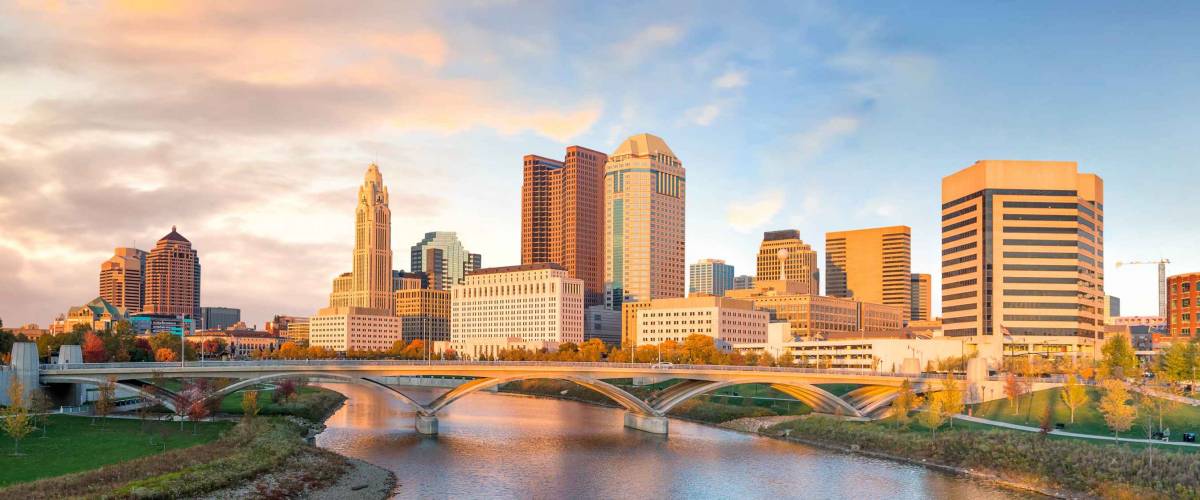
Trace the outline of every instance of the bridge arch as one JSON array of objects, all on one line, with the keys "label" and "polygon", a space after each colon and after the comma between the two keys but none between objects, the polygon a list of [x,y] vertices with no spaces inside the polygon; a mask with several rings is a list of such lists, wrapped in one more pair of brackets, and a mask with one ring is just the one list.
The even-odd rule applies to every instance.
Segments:
[{"label": "bridge arch", "polygon": [[[125,381],[117,380],[113,382],[116,388],[136,393],[145,398],[152,400],[165,407],[170,411],[175,412],[176,408],[172,398],[173,393],[165,389],[149,384],[144,384],[128,383]],[[50,383],[65,383],[94,385],[99,386],[108,383],[108,379],[97,379],[89,377],[67,376],[57,376]]]},{"label": "bridge arch", "polygon": [[295,378],[299,377],[308,378],[331,379],[341,382],[352,383],[375,389],[381,389],[411,407],[413,411],[424,412],[426,408],[405,394],[383,383],[367,378],[323,372],[283,372],[240,380],[210,394],[206,400],[219,399],[245,388],[278,379]]},{"label": "bridge arch", "polygon": [[633,413],[646,416],[659,416],[660,414],[644,401],[624,390],[601,380],[571,375],[534,373],[503,377],[485,378],[474,379],[456,387],[438,397],[427,406],[421,414],[433,415],[450,404],[465,396],[478,391],[507,383],[525,380],[540,379],[563,380],[572,382],[597,392],[607,397]]},{"label": "bridge arch", "polygon": [[657,401],[654,406],[654,410],[660,414],[666,414],[681,403],[694,397],[727,387],[750,384],[765,384],[798,400],[810,406],[815,410],[827,413],[838,413],[850,416],[862,417],[863,413],[857,408],[841,398],[821,388],[811,384],[796,382],[788,382],[784,383],[766,378],[750,378],[702,383],[692,383],[685,388],[671,393]]}]

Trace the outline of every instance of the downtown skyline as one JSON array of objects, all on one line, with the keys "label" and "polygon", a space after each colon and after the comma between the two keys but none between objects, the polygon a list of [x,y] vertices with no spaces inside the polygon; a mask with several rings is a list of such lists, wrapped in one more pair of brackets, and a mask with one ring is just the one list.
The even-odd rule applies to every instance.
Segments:
[{"label": "downtown skyline", "polygon": [[[354,239],[346,220],[363,167],[376,161],[392,186],[393,248],[408,248],[430,230],[457,231],[465,246],[484,255],[489,267],[520,264],[521,159],[527,153],[552,155],[576,144],[610,154],[624,137],[645,131],[663,137],[688,167],[687,264],[706,258],[723,259],[747,275],[763,230],[798,228],[823,267],[825,232],[900,224],[913,227],[913,272],[938,274],[940,179],[981,159],[1071,160],[1106,179],[1106,292],[1121,297],[1124,315],[1152,314],[1157,307],[1152,267],[1114,269],[1116,260],[1172,259],[1169,275],[1200,269],[1196,228],[1172,226],[1170,198],[1185,199],[1188,161],[1197,151],[1186,121],[1198,105],[1185,99],[1198,66],[1179,55],[1196,48],[1176,28],[1197,20],[1194,12],[1148,20],[1120,35],[1089,35],[1084,28],[1091,17],[1133,15],[1102,8],[1038,7],[1040,19],[1078,18],[1053,35],[1010,27],[1029,39],[1028,45],[983,41],[955,24],[973,17],[948,4],[933,8],[948,26],[932,35],[916,14],[811,4],[783,17],[806,19],[801,29],[778,29],[766,14],[718,21],[692,14],[651,26],[623,26],[611,12],[598,12],[599,28],[618,30],[613,42],[587,43],[553,23],[568,7],[549,8],[526,22],[545,29],[525,39],[501,29],[511,13],[500,6],[449,14],[424,5],[405,15],[430,22],[423,30],[380,22],[334,50],[366,53],[360,64],[329,67],[315,57],[246,72],[239,57],[220,64],[205,56],[223,48],[155,38],[106,37],[81,45],[90,30],[160,22],[192,37],[240,29],[211,12],[117,12],[94,19],[8,7],[0,23],[15,41],[0,76],[7,87],[32,78],[41,84],[1,98],[0,151],[0,315],[7,324],[46,323],[61,311],[96,296],[96,268],[119,246],[146,248],[174,224],[192,240],[205,266],[201,304],[240,307],[247,322],[261,324],[275,314],[308,314],[325,302],[329,280],[343,270]],[[318,43],[331,33],[299,31],[281,20],[263,24],[260,38],[246,43],[255,57],[290,54],[281,44]],[[439,84],[466,97],[460,106],[400,110],[395,96],[377,91],[399,82],[430,103]],[[235,90],[260,96],[260,105],[231,101],[228,116],[201,113],[179,121]],[[500,68],[537,68],[570,54],[595,64],[568,65],[568,76],[549,81],[544,69],[525,72]],[[171,69],[202,82],[170,94]],[[1155,53],[1141,61],[1136,37],[1153,32]],[[336,19],[383,15],[368,5],[337,14]],[[89,63],[54,56],[71,47],[87,51]],[[135,92],[119,93],[110,84],[142,77]],[[1064,50],[1044,57],[1033,52],[1050,39]],[[621,81],[642,70],[656,85]],[[357,99],[339,91],[333,81],[352,82]],[[933,312],[939,311],[940,289],[935,275]],[[1096,81],[1109,85],[1103,92],[1088,89]],[[542,88],[527,92],[520,87],[536,81]],[[991,66],[970,59],[995,56]],[[146,109],[145,95],[159,104]]]}]

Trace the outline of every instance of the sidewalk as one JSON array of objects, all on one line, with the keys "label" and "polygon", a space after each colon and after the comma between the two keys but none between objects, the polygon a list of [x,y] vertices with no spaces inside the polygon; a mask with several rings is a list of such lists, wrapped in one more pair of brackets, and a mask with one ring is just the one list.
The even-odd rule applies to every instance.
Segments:
[{"label": "sidewalk", "polygon": [[[1190,443],[1174,441],[1163,441],[1143,439],[1122,438],[1115,440],[1110,436],[1106,436],[1068,432],[1060,430],[1051,430],[1048,434],[1059,436],[1098,440],[1112,442],[1117,441],[1122,442],[1160,445],[1169,446],[1200,447],[1200,443]],[[1015,430],[1030,432],[1041,432],[1041,428],[1015,424],[959,414],[953,418],[965,421]]]}]

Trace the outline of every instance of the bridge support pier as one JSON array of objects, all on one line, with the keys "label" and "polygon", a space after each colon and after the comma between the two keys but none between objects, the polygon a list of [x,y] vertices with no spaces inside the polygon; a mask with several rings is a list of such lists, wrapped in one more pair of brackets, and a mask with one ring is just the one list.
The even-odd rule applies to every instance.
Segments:
[{"label": "bridge support pier", "polygon": [[624,426],[630,428],[650,433],[664,435],[668,435],[668,418],[660,416],[643,415],[627,411],[624,415]]},{"label": "bridge support pier", "polygon": [[438,435],[438,420],[436,415],[427,415],[417,414],[415,417],[415,428],[418,433],[428,435]]}]

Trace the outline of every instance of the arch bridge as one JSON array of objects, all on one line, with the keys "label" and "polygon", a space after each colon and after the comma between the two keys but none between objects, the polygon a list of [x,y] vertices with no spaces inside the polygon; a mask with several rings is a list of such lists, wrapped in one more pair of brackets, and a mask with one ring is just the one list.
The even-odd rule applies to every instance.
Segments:
[{"label": "arch bridge", "polygon": [[[746,384],[766,384],[812,407],[815,412],[865,419],[879,418],[887,414],[899,387],[907,378],[917,393],[936,386],[940,379],[849,370],[711,365],[682,365],[662,366],[629,363],[347,360],[265,360],[261,361],[217,361],[178,363],[88,363],[40,365],[38,372],[42,384],[101,384],[113,379],[121,388],[136,392],[175,411],[179,396],[153,383],[157,378],[233,378],[236,382],[207,395],[215,399],[258,384],[289,378],[308,378],[357,384],[377,389],[400,401],[415,413],[415,426],[420,433],[437,434],[437,414],[465,395],[511,382],[535,379],[553,379],[573,382],[602,394],[625,409],[624,425],[652,433],[667,434],[667,414],[684,401],[722,388]],[[400,390],[380,381],[383,377],[449,376],[470,379],[423,405]],[[625,378],[654,382],[678,380],[673,384],[645,399],[605,380]],[[860,387],[839,396],[819,386],[827,384],[852,384]]]}]

